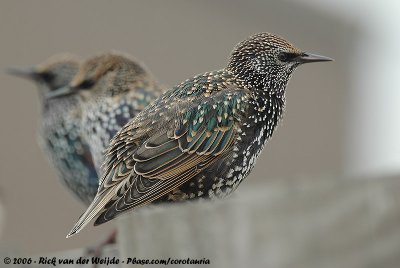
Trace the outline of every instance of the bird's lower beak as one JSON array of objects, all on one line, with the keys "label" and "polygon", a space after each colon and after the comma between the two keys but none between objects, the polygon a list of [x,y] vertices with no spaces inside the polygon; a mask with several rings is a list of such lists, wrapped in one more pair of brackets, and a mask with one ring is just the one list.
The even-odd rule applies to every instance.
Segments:
[{"label": "bird's lower beak", "polygon": [[46,99],[53,99],[62,97],[70,95],[75,94],[78,92],[75,88],[69,86],[65,86],[49,92],[45,94]]},{"label": "bird's lower beak", "polygon": [[8,74],[24,78],[29,79],[36,79],[36,78],[38,74],[34,68],[32,67],[11,67],[13,68],[8,68],[6,71]]},{"label": "bird's lower beak", "polygon": [[334,61],[334,59],[324,56],[313,54],[306,52],[296,58],[296,62],[297,61],[302,64],[304,63],[319,62],[330,61]]}]

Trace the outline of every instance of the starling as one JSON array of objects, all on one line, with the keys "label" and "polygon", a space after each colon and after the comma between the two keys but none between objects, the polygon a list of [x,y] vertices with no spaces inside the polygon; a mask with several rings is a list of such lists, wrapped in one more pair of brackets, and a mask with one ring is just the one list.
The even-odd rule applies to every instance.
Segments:
[{"label": "starling", "polygon": [[50,99],[56,99],[70,95],[78,96],[82,112],[81,119],[82,123],[81,128],[81,134],[88,142],[89,146],[98,174],[101,174],[101,165],[104,160],[104,151],[111,139],[129,120],[137,115],[141,111],[151,102],[161,95],[162,91],[162,87],[158,85],[153,77],[147,69],[129,56],[123,54],[118,52],[108,52],[93,57],[82,63],[77,73],[68,86],[49,93],[47,96]]},{"label": "starling", "polygon": [[45,97],[48,93],[68,85],[78,70],[80,61],[77,57],[72,55],[63,54],[54,56],[42,63],[34,67],[8,70],[11,74],[27,78],[33,81],[37,84],[41,105],[41,115],[39,135],[39,143],[61,179],[69,190],[80,200],[86,205],[90,204],[96,194],[98,186],[98,178],[88,146],[80,134],[81,117],[78,99],[76,96],[66,96],[62,98],[54,99],[50,100]]},{"label": "starling", "polygon": [[189,79],[176,86],[164,94],[124,126],[113,138],[105,153],[105,161],[97,195],[90,206],[77,222],[67,237],[71,236],[80,231],[90,221],[96,217],[95,225],[101,224],[114,218],[120,214],[151,203],[166,202],[176,202],[201,198],[210,199],[223,197],[234,191],[244,178],[248,176],[264,146],[270,138],[282,117],[285,106],[285,88],[295,68],[304,63],[333,60],[329,58],[300,51],[281,37],[268,33],[260,33],[252,36],[238,44],[231,54],[227,68],[218,71],[208,72]]}]

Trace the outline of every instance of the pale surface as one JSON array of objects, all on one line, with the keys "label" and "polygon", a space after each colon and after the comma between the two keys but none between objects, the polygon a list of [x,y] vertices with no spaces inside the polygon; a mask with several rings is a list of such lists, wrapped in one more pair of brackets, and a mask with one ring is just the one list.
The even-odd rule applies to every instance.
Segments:
[{"label": "pale surface", "polygon": [[154,258],[208,258],[212,264],[197,267],[263,267],[286,268],[361,268],[376,267],[383,268],[400,267],[400,177],[370,180],[323,178],[304,178],[290,184],[277,181],[248,187],[232,198],[213,203],[208,202],[142,209],[118,219],[121,257]]}]

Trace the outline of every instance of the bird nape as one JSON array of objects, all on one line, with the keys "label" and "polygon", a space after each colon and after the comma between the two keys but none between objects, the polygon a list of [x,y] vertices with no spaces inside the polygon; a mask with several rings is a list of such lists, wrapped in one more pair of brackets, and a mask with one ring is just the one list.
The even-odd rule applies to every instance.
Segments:
[{"label": "bird nape", "polygon": [[67,237],[74,235],[96,217],[95,225],[104,223],[123,213],[151,203],[168,202],[178,202],[200,198],[211,199],[223,197],[233,192],[254,167],[257,158],[279,123],[284,111],[286,86],[293,72],[299,65],[310,62],[329,61],[333,59],[304,52],[295,47],[281,37],[268,33],[260,33],[252,36],[238,44],[232,52],[227,67],[221,70],[200,74],[181,83],[162,95],[119,130],[110,143],[106,151],[103,173],[96,196],[90,206],[77,222]]}]

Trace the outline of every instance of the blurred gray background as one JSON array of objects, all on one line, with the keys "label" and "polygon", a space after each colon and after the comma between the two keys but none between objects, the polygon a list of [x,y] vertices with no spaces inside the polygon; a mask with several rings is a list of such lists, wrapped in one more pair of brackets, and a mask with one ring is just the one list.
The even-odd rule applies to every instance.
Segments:
[{"label": "blurred gray background", "polygon": [[[286,116],[259,159],[255,169],[242,187],[261,180],[283,180],[292,181],[302,177],[336,176],[395,173],[399,170],[400,148],[392,143],[399,132],[393,121],[398,110],[399,93],[394,92],[395,86],[387,90],[387,84],[377,82],[397,71],[396,66],[388,64],[389,73],[383,71],[386,63],[378,62],[382,56],[395,56],[393,33],[388,28],[397,19],[390,16],[398,7],[396,1],[388,1],[385,9],[374,9],[375,4],[362,4],[363,9],[357,8],[361,1],[312,1],[220,0],[188,1],[184,0],[162,1],[56,1],[0,1],[0,34],[1,40],[0,59],[0,122],[1,126],[0,151],[0,197],[5,213],[1,216],[3,230],[0,235],[0,243],[7,248],[26,253],[39,253],[93,245],[113,230],[113,223],[85,229],[81,234],[70,239],[64,238],[84,208],[64,189],[38,147],[36,137],[40,109],[35,86],[29,82],[7,75],[2,71],[11,66],[34,65],[57,53],[70,52],[86,57],[111,49],[125,51],[144,63],[162,83],[172,86],[198,73],[223,68],[234,45],[253,33],[267,31],[281,35],[302,49],[334,58],[336,62],[303,66],[297,70],[288,87]],[[371,9],[375,11],[374,15],[366,15]],[[388,44],[388,50],[382,49],[383,44]],[[369,79],[375,79],[374,83],[368,83]],[[377,63],[371,65],[368,59]],[[377,37],[385,43],[377,42]]]}]

